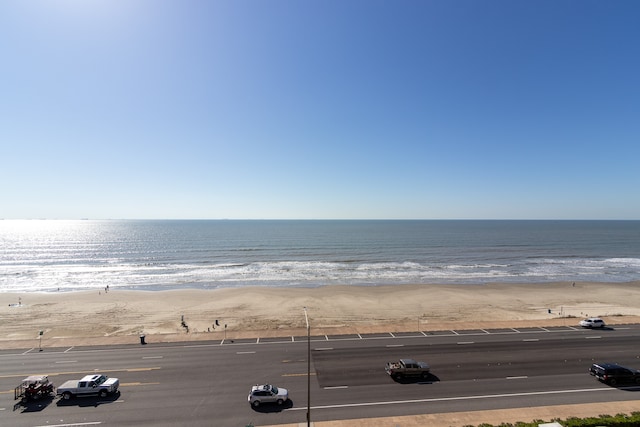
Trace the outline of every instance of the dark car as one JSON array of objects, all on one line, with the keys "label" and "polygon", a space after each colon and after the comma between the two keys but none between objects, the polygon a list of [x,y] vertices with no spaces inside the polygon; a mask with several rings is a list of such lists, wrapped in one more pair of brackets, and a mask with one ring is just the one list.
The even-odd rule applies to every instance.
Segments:
[{"label": "dark car", "polygon": [[631,383],[636,384],[640,384],[640,371],[635,369],[630,369],[614,363],[598,363],[592,365],[589,370],[590,374],[594,376],[599,380],[609,385],[614,386],[618,384],[627,384]]}]

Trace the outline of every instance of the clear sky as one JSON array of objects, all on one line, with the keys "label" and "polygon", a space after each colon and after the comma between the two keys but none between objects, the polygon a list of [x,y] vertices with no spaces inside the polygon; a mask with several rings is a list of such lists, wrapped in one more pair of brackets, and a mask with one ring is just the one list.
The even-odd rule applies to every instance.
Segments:
[{"label": "clear sky", "polygon": [[389,1],[359,0],[118,0],[2,0],[0,10],[0,218],[88,218],[467,219],[640,219],[640,1],[489,0]]}]

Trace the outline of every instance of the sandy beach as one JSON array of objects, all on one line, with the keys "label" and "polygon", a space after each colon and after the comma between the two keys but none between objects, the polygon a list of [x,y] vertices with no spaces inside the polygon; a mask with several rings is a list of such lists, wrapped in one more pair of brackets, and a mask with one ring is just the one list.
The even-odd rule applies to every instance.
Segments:
[{"label": "sandy beach", "polygon": [[[618,284],[606,283],[565,283],[531,284],[359,286],[327,286],[315,288],[232,288],[212,290],[147,291],[131,291],[115,289],[95,291],[39,293],[0,293],[0,345],[4,348],[50,347],[64,345],[102,344],[135,342],[140,334],[145,334],[148,342],[188,341],[227,338],[302,335],[306,334],[304,310],[306,306],[313,335],[348,333],[382,332],[528,326],[576,325],[581,317],[600,316],[609,324],[640,323],[640,282]],[[38,342],[38,332],[42,330],[42,341]]]}]

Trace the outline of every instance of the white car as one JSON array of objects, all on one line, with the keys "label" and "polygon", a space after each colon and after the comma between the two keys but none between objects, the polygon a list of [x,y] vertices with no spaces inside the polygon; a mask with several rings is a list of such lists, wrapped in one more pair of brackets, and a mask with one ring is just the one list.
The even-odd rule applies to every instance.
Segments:
[{"label": "white car", "polygon": [[264,403],[274,403],[281,405],[289,399],[288,394],[288,390],[280,387],[281,388],[268,384],[264,385],[259,385],[253,386],[247,400],[253,407],[257,407]]},{"label": "white car", "polygon": [[602,328],[606,326],[604,321],[599,318],[595,317],[593,318],[589,318],[581,320],[579,323],[580,326],[586,328]]}]

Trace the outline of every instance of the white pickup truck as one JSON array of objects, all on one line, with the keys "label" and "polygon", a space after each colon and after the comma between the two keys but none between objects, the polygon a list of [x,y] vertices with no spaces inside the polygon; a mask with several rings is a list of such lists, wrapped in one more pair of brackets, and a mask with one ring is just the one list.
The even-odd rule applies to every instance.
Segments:
[{"label": "white pickup truck", "polygon": [[57,388],[57,395],[61,395],[63,399],[68,400],[75,396],[80,396],[97,395],[103,398],[110,394],[114,394],[118,391],[119,383],[119,378],[110,378],[104,375],[95,374],[93,375],[87,375],[79,380],[72,380],[64,382],[61,386]]}]

